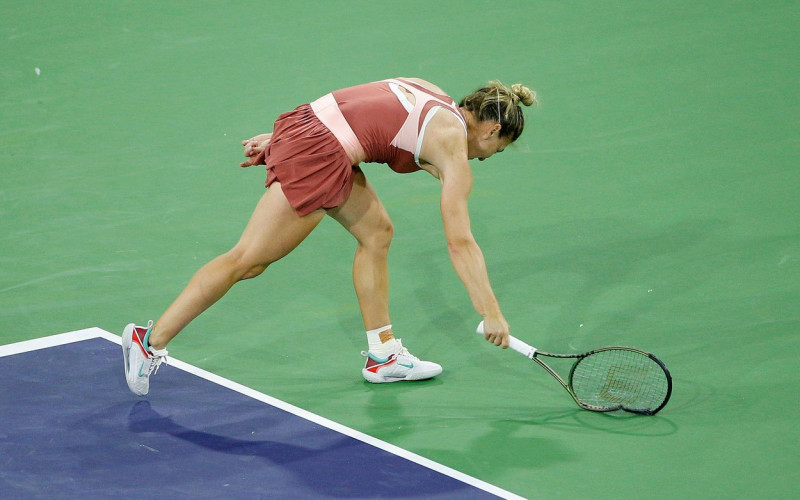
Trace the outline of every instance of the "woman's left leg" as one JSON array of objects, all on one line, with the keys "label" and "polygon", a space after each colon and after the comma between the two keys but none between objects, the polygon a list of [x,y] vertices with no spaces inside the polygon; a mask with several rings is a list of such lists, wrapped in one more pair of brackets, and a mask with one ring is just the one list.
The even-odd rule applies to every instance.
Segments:
[{"label": "woman's left leg", "polygon": [[264,194],[255,209],[238,243],[229,251],[217,257],[198,270],[184,290],[157,321],[149,338],[150,344],[157,349],[162,349],[191,321],[222,297],[238,281],[258,276],[272,263],[282,258],[298,245],[318,224],[326,213],[320,209],[301,218],[290,205],[279,183],[274,182]]}]

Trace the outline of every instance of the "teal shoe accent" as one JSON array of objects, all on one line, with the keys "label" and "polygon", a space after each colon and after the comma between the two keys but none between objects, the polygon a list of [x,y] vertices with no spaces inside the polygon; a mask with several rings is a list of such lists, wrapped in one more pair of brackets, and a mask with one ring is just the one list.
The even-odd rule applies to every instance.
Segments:
[{"label": "teal shoe accent", "polygon": [[386,363],[389,359],[388,357],[384,359],[379,358],[374,355],[370,352],[367,352],[368,357],[379,364]]},{"label": "teal shoe accent", "polygon": [[142,340],[143,346],[144,344],[145,349],[149,350],[150,346],[149,342],[149,338],[153,328],[154,324],[152,320],[151,319],[148,323],[148,328]]}]

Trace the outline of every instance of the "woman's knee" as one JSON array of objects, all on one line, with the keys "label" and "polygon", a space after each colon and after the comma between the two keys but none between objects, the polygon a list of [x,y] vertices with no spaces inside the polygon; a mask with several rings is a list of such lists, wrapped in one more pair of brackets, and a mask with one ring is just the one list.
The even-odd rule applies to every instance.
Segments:
[{"label": "woman's knee", "polygon": [[262,264],[253,266],[244,273],[238,280],[245,280],[254,278],[260,275],[267,269],[268,265]]},{"label": "woman's knee", "polygon": [[254,278],[263,273],[269,265],[269,263],[255,262],[248,257],[247,253],[236,247],[226,253],[225,257],[229,264],[229,268],[237,281]]},{"label": "woman's knee", "polygon": [[394,227],[390,218],[386,215],[372,228],[370,232],[359,241],[360,245],[370,250],[375,251],[388,251],[390,245],[394,234]]}]

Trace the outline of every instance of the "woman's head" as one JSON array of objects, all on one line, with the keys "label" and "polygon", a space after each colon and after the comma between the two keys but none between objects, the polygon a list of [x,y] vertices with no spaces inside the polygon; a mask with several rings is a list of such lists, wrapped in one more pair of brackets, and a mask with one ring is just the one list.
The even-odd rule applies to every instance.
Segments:
[{"label": "woman's head", "polygon": [[459,106],[469,111],[478,122],[495,122],[500,124],[499,137],[507,138],[512,142],[518,139],[524,129],[524,115],[520,104],[530,106],[537,103],[536,92],[521,84],[514,84],[510,88],[498,81],[492,81],[487,85],[477,90],[462,99]]}]

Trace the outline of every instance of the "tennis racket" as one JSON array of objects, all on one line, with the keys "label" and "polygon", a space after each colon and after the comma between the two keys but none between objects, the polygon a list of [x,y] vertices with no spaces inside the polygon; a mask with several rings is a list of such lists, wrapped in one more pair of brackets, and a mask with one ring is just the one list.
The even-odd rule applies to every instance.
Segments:
[{"label": "tennis racket", "polygon": [[[580,354],[555,354],[542,351],[510,335],[510,348],[535,361],[549,373],[565,388],[580,407],[589,411],[608,412],[619,410],[645,415],[654,415],[666,405],[671,395],[672,387],[671,375],[662,361],[652,354],[630,347],[604,347]],[[539,357],[544,357],[575,360],[566,381]],[[478,325],[477,333],[484,335],[484,325],[483,321]]]}]

